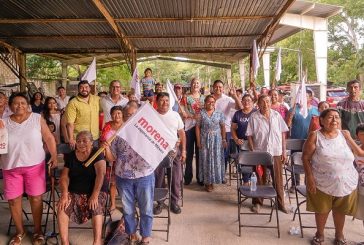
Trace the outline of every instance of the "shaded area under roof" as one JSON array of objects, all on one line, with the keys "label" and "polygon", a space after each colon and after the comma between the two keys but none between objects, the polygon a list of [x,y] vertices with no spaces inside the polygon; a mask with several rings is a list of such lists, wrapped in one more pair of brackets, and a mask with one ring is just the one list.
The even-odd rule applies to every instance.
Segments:
[{"label": "shaded area under roof", "polygon": [[[3,2],[0,11],[0,40],[17,48],[26,53],[32,53],[43,54],[66,62],[78,58],[82,58],[81,64],[88,64],[91,60],[86,58],[98,55],[105,55],[98,62],[107,63],[123,59],[122,55],[115,55],[109,58],[104,54],[125,52],[121,44],[124,39],[137,51],[138,57],[151,56],[162,53],[167,53],[171,55],[211,60],[229,63],[234,62],[248,54],[254,39],[262,40],[282,12],[326,18],[336,14],[342,8],[335,6],[300,1],[284,0],[218,0],[214,1],[204,0],[172,0],[168,1],[152,0],[125,1],[113,0],[87,0],[77,1],[69,0],[49,1],[27,0],[29,1],[16,0]],[[267,45],[271,45],[300,31],[300,29],[279,24]],[[115,24],[110,23],[99,4],[103,5]]]}]

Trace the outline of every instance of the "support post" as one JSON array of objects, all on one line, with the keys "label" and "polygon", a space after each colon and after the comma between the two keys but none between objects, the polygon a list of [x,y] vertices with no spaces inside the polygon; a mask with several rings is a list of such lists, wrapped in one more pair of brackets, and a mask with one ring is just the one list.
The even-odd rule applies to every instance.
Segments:
[{"label": "support post", "polygon": [[231,86],[231,82],[233,81],[231,81],[232,75],[231,67],[230,69],[226,69],[227,82],[229,87]]},{"label": "support post", "polygon": [[240,59],[239,62],[239,69],[241,84],[241,88],[244,93],[245,89],[245,63],[243,59]]},{"label": "support post", "polygon": [[135,49],[131,51],[131,74],[132,76],[134,71],[137,66],[137,56],[136,51]]},{"label": "support post", "polygon": [[328,34],[327,30],[314,30],[313,34],[314,38],[315,60],[316,67],[317,81],[320,85],[320,93],[319,97],[321,101],[326,100],[327,80],[327,60],[328,38]]},{"label": "support post", "polygon": [[264,78],[264,85],[266,88],[270,88],[270,52],[265,52],[263,55],[263,62]]},{"label": "support post", "polygon": [[62,66],[62,86],[66,88],[67,86],[67,81],[68,75],[67,71],[68,67],[67,63],[64,63],[63,61]]},{"label": "support post", "polygon": [[21,92],[26,92],[27,83],[26,78],[26,54],[22,53],[19,53],[18,56],[19,73],[20,89]]}]

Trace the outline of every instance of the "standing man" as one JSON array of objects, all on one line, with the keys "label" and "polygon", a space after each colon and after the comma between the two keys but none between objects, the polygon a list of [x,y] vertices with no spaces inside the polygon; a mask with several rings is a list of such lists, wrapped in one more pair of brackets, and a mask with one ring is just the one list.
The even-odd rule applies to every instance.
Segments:
[{"label": "standing man", "polygon": [[114,80],[110,82],[109,90],[109,94],[107,95],[102,98],[100,103],[102,110],[104,114],[103,124],[105,124],[110,121],[112,120],[111,117],[110,111],[113,106],[120,106],[125,107],[128,102],[128,99],[121,95],[122,88],[119,80]]},{"label": "standing man", "polygon": [[[286,143],[285,136],[288,131],[288,128],[281,115],[277,112],[271,109],[271,98],[267,95],[261,95],[258,100],[259,110],[252,114],[248,123],[246,134],[248,138],[249,147],[251,151],[264,151],[270,153],[273,157],[274,162],[273,165],[273,169],[271,169],[272,177],[278,198],[278,209],[285,213],[289,213],[285,207],[283,187],[282,167],[282,163],[284,163],[286,158]],[[258,213],[264,200],[255,198],[253,201],[252,211]],[[263,185],[266,182],[267,178],[263,177]]]},{"label": "standing man", "polygon": [[85,80],[79,82],[78,87],[78,96],[69,102],[69,104],[67,105],[65,113],[67,122],[67,130],[69,137],[69,144],[72,150],[73,148],[74,150],[76,141],[75,140],[77,134],[82,131],[86,130],[91,132],[94,141],[99,138],[99,112],[100,108],[99,104],[101,99],[97,96],[90,94],[91,88],[89,83]]},{"label": "standing man", "polygon": [[355,132],[356,128],[359,123],[364,123],[364,100],[361,100],[361,83],[357,80],[352,80],[347,83],[347,90],[349,94],[349,97],[344,99],[337,104],[337,108],[340,112],[341,116],[342,128],[350,131],[352,137],[355,138],[356,134]]},{"label": "standing man", "polygon": [[[230,88],[229,93],[230,97],[224,94],[224,83],[220,80],[216,80],[213,84],[213,91],[214,91],[213,95],[216,101],[215,104],[216,111],[219,111],[223,113],[225,118],[226,140],[227,146],[224,151],[225,163],[225,171],[227,168],[228,160],[230,152],[232,136],[231,138],[231,120],[233,116],[236,111],[242,109],[242,105],[240,100],[236,94],[235,88]],[[224,179],[223,183],[226,183],[226,180]]]},{"label": "standing man", "polygon": [[[171,211],[176,214],[181,213],[181,209],[178,203],[180,198],[180,194],[182,178],[182,165],[186,158],[186,142],[184,129],[184,125],[180,116],[177,112],[169,109],[169,94],[165,92],[158,93],[156,98],[157,104],[157,111],[162,121],[165,123],[166,127],[172,130],[178,135],[179,139],[176,145],[176,156],[173,161],[172,172],[172,179],[170,179],[170,171],[167,172],[169,181],[172,181],[171,196]],[[164,183],[165,177],[164,167],[160,166],[155,170],[155,188],[162,188]],[[162,213],[162,203],[158,203],[152,212],[156,215]]]},{"label": "standing man", "polygon": [[57,89],[58,96],[56,96],[57,107],[60,112],[63,113],[66,107],[69,102],[70,96],[67,96],[65,87],[61,86]]}]

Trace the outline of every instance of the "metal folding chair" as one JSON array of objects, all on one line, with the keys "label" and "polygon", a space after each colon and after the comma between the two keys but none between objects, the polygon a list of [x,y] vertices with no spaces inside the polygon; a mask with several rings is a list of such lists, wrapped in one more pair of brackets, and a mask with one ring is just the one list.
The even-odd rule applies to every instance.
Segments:
[{"label": "metal folding chair", "polygon": [[284,166],[284,173],[286,182],[284,186],[284,188],[286,191],[288,198],[290,205],[291,203],[291,198],[289,188],[289,183],[292,179],[292,172],[291,155],[296,152],[302,152],[303,145],[305,141],[306,140],[298,139],[287,139],[286,142],[286,149],[288,152],[288,156],[286,162],[286,163]]},{"label": "metal folding chair", "polygon": [[173,174],[172,167],[173,169],[173,159],[168,156],[161,162],[160,166],[165,170],[165,172],[167,177],[167,181],[168,183],[165,188],[155,188],[154,193],[154,202],[161,203],[162,203],[164,207],[165,205],[167,210],[167,214],[164,214],[154,215],[154,218],[161,219],[166,219],[167,221],[166,228],[164,229],[152,229],[152,231],[162,232],[166,232],[167,234],[166,240],[168,243],[169,239],[169,236],[171,220],[170,210],[171,208],[171,190]]},{"label": "metal folding chair", "polygon": [[[250,191],[250,187],[241,185],[238,188],[238,214],[239,232],[239,236],[241,236],[241,227],[271,228],[277,228],[278,238],[280,238],[280,230],[279,223],[278,206],[277,193],[274,187],[270,185],[258,185],[256,191]],[[269,153],[265,152],[240,152],[238,158],[238,166],[245,167],[253,167],[259,165],[269,167],[273,167],[273,157]],[[251,213],[241,212],[241,207],[244,201],[251,198],[261,198],[270,200],[273,205],[271,205],[271,211],[268,213]],[[276,212],[276,218],[277,226],[266,226],[258,225],[242,224],[241,215],[245,214],[248,215],[264,215],[269,216],[269,222],[271,222],[274,208]],[[238,176],[239,179],[238,182],[241,183],[240,174]]]},{"label": "metal folding chair", "polygon": [[[297,153],[293,153],[291,157],[292,175],[294,185],[296,201],[297,205],[296,209],[295,209],[292,221],[294,221],[296,217],[296,215],[298,215],[301,234],[302,239],[303,237],[303,228],[309,228],[314,229],[317,227],[314,225],[304,225],[302,221],[302,215],[314,215],[314,213],[310,212],[301,212],[301,211],[300,207],[307,202],[307,193],[306,186],[305,184],[301,185],[296,185],[295,176],[295,174],[305,174],[302,161],[302,152],[295,152]],[[328,229],[334,229],[334,227],[325,227]]]}]

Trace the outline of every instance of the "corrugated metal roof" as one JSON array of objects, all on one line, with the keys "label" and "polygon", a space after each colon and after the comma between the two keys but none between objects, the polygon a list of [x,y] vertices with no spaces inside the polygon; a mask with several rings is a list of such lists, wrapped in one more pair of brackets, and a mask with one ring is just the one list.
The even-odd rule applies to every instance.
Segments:
[{"label": "corrugated metal roof", "polygon": [[1,2],[0,14],[1,18],[23,19],[32,18],[98,18],[103,18],[103,16],[95,7],[92,1],[86,0],[29,0],[19,0],[7,1],[5,0]]},{"label": "corrugated metal roof", "polygon": [[[115,21],[118,27],[132,45],[140,52],[147,51],[151,53],[163,50],[173,52],[180,51],[189,52],[211,52],[215,49],[220,52],[227,51],[223,54],[215,54],[215,58],[237,59],[241,57],[243,52],[250,48],[253,40],[260,38],[272,22],[277,20],[276,16],[292,2],[292,0],[140,0],[133,1],[122,0],[100,0]],[[1,1],[0,14],[0,39],[26,52],[57,53],[72,53],[82,49],[82,52],[121,52],[121,40],[113,38],[118,35],[108,22],[103,14],[91,0],[12,0],[10,1]],[[300,1],[296,1],[288,8],[287,13],[303,14],[319,17],[326,17],[338,12],[340,7]],[[285,26],[280,26],[271,40],[271,44],[286,37],[300,30]],[[8,23],[6,19],[15,21]],[[242,51],[237,53],[237,49]]]},{"label": "corrugated metal roof", "polygon": [[28,23],[24,24],[0,24],[0,37],[9,36],[43,36],[54,36],[61,35],[65,36],[72,35],[116,35],[107,23],[35,23]]}]

